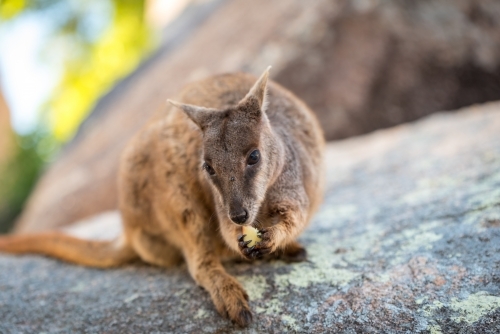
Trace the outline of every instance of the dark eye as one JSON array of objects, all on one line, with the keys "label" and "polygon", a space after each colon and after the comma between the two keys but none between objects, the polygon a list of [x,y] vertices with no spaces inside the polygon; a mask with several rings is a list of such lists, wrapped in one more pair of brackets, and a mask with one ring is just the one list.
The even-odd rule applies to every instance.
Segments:
[{"label": "dark eye", "polygon": [[203,164],[203,168],[208,174],[213,176],[214,174],[215,176],[215,171],[208,163],[204,162]]},{"label": "dark eye", "polygon": [[259,150],[254,150],[249,156],[247,162],[248,165],[253,165],[259,162],[260,158],[260,154]]}]

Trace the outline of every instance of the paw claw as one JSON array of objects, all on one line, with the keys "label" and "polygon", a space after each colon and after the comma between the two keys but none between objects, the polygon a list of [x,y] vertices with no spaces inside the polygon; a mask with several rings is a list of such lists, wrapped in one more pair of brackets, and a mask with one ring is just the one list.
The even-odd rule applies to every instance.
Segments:
[{"label": "paw claw", "polygon": [[255,248],[255,246],[253,246],[249,248],[244,248],[242,251],[244,255],[248,256],[252,256],[251,255]]},{"label": "paw claw", "polygon": [[251,240],[247,240],[249,241],[240,241],[238,244],[240,248],[244,248],[247,247],[248,244],[251,243]]}]

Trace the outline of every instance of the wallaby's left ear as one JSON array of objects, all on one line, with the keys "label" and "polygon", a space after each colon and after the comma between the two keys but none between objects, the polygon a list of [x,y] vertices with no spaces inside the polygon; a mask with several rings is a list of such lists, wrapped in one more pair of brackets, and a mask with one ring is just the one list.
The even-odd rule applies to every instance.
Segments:
[{"label": "wallaby's left ear", "polygon": [[185,104],[170,100],[166,100],[172,105],[183,110],[186,115],[196,124],[200,127],[200,129],[204,131],[206,127],[210,121],[214,116],[217,110],[198,106],[187,104]]},{"label": "wallaby's left ear", "polygon": [[255,98],[258,101],[260,109],[265,112],[266,106],[266,92],[269,73],[271,66],[269,66],[263,73],[255,83],[248,93],[242,101],[242,102],[246,101],[251,98]]}]

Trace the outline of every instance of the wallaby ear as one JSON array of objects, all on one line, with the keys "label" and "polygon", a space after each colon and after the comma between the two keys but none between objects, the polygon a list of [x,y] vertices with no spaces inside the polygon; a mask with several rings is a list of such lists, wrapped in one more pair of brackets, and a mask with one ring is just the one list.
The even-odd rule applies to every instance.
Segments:
[{"label": "wallaby ear", "polygon": [[266,92],[269,73],[271,66],[269,66],[263,73],[255,83],[248,93],[242,101],[242,102],[246,101],[251,98],[255,98],[258,101],[260,109],[264,112],[267,106],[266,103]]},{"label": "wallaby ear", "polygon": [[212,109],[193,105],[180,103],[169,99],[167,101],[174,106],[183,110],[188,117],[203,130],[216,111],[215,109]]}]

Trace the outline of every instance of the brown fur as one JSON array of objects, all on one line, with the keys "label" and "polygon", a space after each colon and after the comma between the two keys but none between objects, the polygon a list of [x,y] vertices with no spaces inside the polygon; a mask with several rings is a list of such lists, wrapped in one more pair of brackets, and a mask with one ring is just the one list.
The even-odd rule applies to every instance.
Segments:
[{"label": "brown fur", "polygon": [[[323,179],[323,136],[314,114],[295,96],[275,83],[269,82],[267,70],[256,82],[254,77],[241,73],[216,76],[187,86],[178,97],[179,102],[172,102],[165,114],[156,117],[133,139],[124,152],[119,171],[119,204],[124,226],[124,235],[115,242],[90,242],[55,233],[43,235],[0,238],[0,250],[15,253],[42,253],[83,265],[106,267],[116,266],[138,257],[146,262],[161,266],[175,265],[184,259],[194,280],[209,292],[218,312],[242,326],[247,325],[251,320],[247,294],[238,282],[223,269],[222,260],[236,256],[252,259],[259,258],[270,253],[289,261],[299,261],[305,259],[305,251],[295,240],[307,225],[321,200]],[[241,226],[231,220],[232,215],[244,209],[248,212],[246,223],[260,228],[263,241],[255,247],[247,248],[241,237]],[[249,154],[256,149],[260,150],[260,160],[254,165],[248,165]],[[209,164],[215,174],[210,176],[205,163]]]}]

